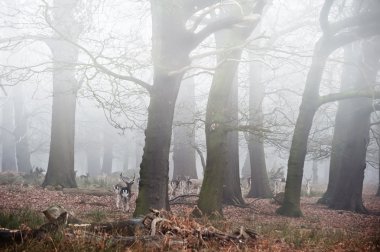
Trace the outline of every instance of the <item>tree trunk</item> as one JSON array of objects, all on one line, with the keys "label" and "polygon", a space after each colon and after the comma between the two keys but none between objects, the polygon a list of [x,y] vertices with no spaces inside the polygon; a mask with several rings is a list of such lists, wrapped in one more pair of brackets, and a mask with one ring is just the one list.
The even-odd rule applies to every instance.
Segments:
[{"label": "tree trunk", "polygon": [[30,160],[29,144],[27,134],[27,115],[25,111],[24,97],[23,86],[19,83],[15,88],[14,103],[15,125],[15,136],[17,140],[16,145],[16,158],[17,162],[18,172],[26,173],[32,171],[32,166]]},{"label": "tree trunk", "polygon": [[[242,195],[240,183],[239,164],[239,134],[237,130],[227,132],[227,164],[225,170],[224,182],[223,187],[223,203],[229,205],[245,205]],[[238,83],[237,72],[232,84],[229,100],[229,105],[227,111],[228,117],[230,118],[229,127],[233,128],[237,128],[239,123],[238,119],[239,114],[238,101]]]},{"label": "tree trunk", "polygon": [[[51,140],[48,167],[43,186],[52,185],[59,185],[70,188],[77,187],[74,169],[74,147],[75,125],[76,100],[78,88],[78,83],[75,77],[75,64],[78,58],[78,49],[68,42],[59,39],[58,33],[55,38],[51,41],[48,44],[52,52],[53,64],[53,100],[52,115]],[[79,1],[74,0],[54,1],[53,16],[53,24],[57,30],[69,37],[73,41],[77,40],[81,31],[81,25],[75,19],[75,15],[74,11]]]},{"label": "tree trunk", "polygon": [[[347,114],[351,114],[350,110],[352,101],[348,100],[344,100],[338,102],[338,107],[335,119],[335,128],[333,137],[332,141],[332,145],[330,161],[329,178],[328,185],[327,189],[322,198],[318,200],[318,203],[323,204],[329,204],[332,194],[337,183],[337,179],[342,168],[343,146],[342,144],[348,133],[348,118]],[[349,62],[352,64],[345,64],[342,72],[341,83],[340,91],[343,92],[355,88],[355,80],[358,73],[357,67],[353,65],[355,61],[355,52],[352,47],[352,45],[347,45],[344,50],[344,62]]]},{"label": "tree trunk", "polygon": [[[231,49],[218,56],[217,62],[225,62],[215,70],[212,84],[209,95],[206,114],[205,132],[206,136],[207,158],[205,174],[199,198],[198,205],[203,214],[216,216],[222,214],[223,189],[225,185],[225,174],[227,174],[228,154],[228,141],[227,134],[231,131],[230,124],[231,119],[229,109],[231,92],[241,56],[242,50],[239,46],[243,44],[256,26],[257,22],[248,24],[222,31],[216,35],[217,47],[220,49],[237,47],[237,49]],[[241,8],[232,7],[226,12],[235,16],[247,14],[251,14],[252,11],[251,6],[241,3]],[[258,6],[255,6],[255,14],[260,14],[265,4],[264,2],[258,2]],[[239,173],[237,170],[237,177],[240,185]]]},{"label": "tree trunk", "polygon": [[14,114],[13,106],[12,101],[7,97],[2,108],[2,171],[5,172],[9,171],[12,172],[17,172],[16,157],[16,146],[15,139],[13,118]]},{"label": "tree trunk", "polygon": [[195,150],[193,147],[195,144],[194,119],[195,105],[194,89],[195,87],[193,78],[188,80],[184,80],[181,85],[175,110],[173,136],[174,140],[173,157],[174,170],[173,173],[173,178],[189,176],[188,177],[195,179],[197,178]]},{"label": "tree trunk", "polygon": [[[248,146],[251,168],[251,187],[247,197],[262,198],[268,198],[272,197],[272,194],[267,173],[265,156],[264,145],[264,136],[262,132],[249,132],[248,139]],[[249,102],[249,125],[253,128],[257,127],[259,128],[263,126],[263,121],[262,104],[264,97],[264,88],[261,82],[261,74],[262,68],[259,63],[251,62],[250,65],[250,71]]]},{"label": "tree trunk", "polygon": [[[358,212],[367,212],[362,201],[362,194],[364,175],[364,171],[366,167],[366,156],[367,146],[369,142],[370,114],[372,111],[372,99],[368,98],[358,98],[347,101],[348,105],[346,110],[343,112],[347,118],[345,128],[347,133],[341,142],[342,154],[340,158],[341,165],[338,176],[336,179],[336,184],[331,195],[331,201],[328,202],[330,208],[348,210]],[[367,41],[353,44],[351,49],[355,56],[354,60],[359,69],[354,71],[356,74],[352,80],[353,87],[359,89],[375,85],[377,73],[379,66],[380,52],[379,39],[374,39]],[[338,131],[342,129],[336,128]]]},{"label": "tree trunk", "polygon": [[143,215],[149,212],[149,208],[169,210],[168,193],[168,185],[169,179],[168,175],[169,169],[169,154],[172,130],[172,125],[176,98],[182,76],[178,76],[170,77],[166,75],[156,73],[154,79],[157,93],[153,92],[151,94],[150,104],[148,110],[148,122],[145,134],[145,143],[144,152],[140,169],[139,193],[136,203],[135,216]]},{"label": "tree trunk", "polygon": [[[143,215],[149,212],[149,208],[162,209],[169,209],[168,192],[169,153],[175,104],[184,72],[182,69],[190,64],[189,54],[201,41],[195,40],[193,34],[186,29],[186,24],[187,20],[198,7],[203,8],[200,3],[196,5],[191,1],[163,0],[151,0],[152,26],[152,51],[154,70],[153,85],[150,91],[150,102],[148,110],[148,118],[147,127],[145,131],[145,145],[140,170],[139,194],[136,203],[136,208],[133,216]],[[207,1],[206,6],[210,5],[216,1]]]},{"label": "tree trunk", "polygon": [[350,124],[345,125],[347,132],[352,135],[346,135],[342,143],[342,156],[338,157],[341,163],[340,171],[336,180],[336,184],[332,193],[331,194],[331,198],[328,202],[329,207],[335,209],[341,209],[359,212],[364,212],[365,210],[362,200],[362,192],[364,176],[364,170],[366,166],[366,153],[368,141],[369,141],[370,115],[369,109],[371,105],[371,100],[366,98],[359,99],[354,99],[350,101],[352,105],[348,120]]},{"label": "tree trunk", "polygon": [[196,33],[186,28],[186,24],[189,18],[196,12],[219,1],[216,0],[194,1],[161,0],[151,0],[152,25],[152,50],[154,70],[153,86],[149,89],[151,97],[148,112],[148,117],[147,128],[145,132],[145,147],[140,172],[139,194],[136,205],[135,216],[147,213],[150,208],[169,209],[167,190],[168,188],[169,152],[174,109],[180,85],[183,75],[190,63],[189,54],[200,43],[208,36],[216,31],[237,23],[242,22],[242,20],[228,20],[228,22],[218,22],[219,25],[207,26]]},{"label": "tree trunk", "polygon": [[298,217],[303,215],[300,209],[300,201],[303,173],[303,169],[307,148],[308,137],[316,110],[319,96],[319,88],[322,75],[328,54],[325,47],[329,46],[325,42],[322,37],[317,43],[315,47],[311,67],[308,74],[299,114],[296,123],[292,141],[288,163],[288,170],[285,190],[284,201],[283,205],[277,210],[277,213],[288,216]]},{"label": "tree trunk", "polygon": [[[285,191],[284,204],[276,212],[283,215],[298,217],[302,215],[300,208],[300,199],[303,171],[303,167],[307,149],[308,136],[311,128],[314,115],[319,105],[319,91],[320,83],[326,60],[329,54],[338,48],[358,40],[368,37],[378,35],[379,31],[378,20],[370,20],[361,22],[358,26],[354,24],[350,27],[349,21],[347,26],[343,26],[337,29],[331,29],[328,18],[331,8],[331,1],[326,1],[322,9],[320,18],[324,34],[320,40],[316,43],[311,67],[308,74],[302,99],[299,115],[297,119],[293,136],[288,163],[288,169],[286,186]],[[378,10],[378,1],[373,1],[376,4],[365,10],[373,12]]]}]

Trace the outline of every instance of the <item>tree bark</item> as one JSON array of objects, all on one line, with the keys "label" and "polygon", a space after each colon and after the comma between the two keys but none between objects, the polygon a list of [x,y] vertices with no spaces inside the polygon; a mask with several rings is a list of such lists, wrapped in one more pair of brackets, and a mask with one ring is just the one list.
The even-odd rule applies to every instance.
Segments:
[{"label": "tree bark", "polygon": [[[76,98],[79,86],[75,76],[75,64],[78,58],[78,48],[68,42],[60,39],[60,34],[55,34],[53,39],[48,44],[52,52],[53,64],[53,100],[52,115],[51,138],[48,167],[43,186],[52,185],[54,186],[59,185],[70,188],[77,187],[74,169],[74,149],[75,127]],[[81,31],[81,24],[76,20],[74,11],[78,2],[77,0],[54,1],[53,16],[53,24],[56,30],[68,37],[73,41],[77,40]]]},{"label": "tree bark", "polygon": [[195,150],[193,147],[195,144],[194,119],[195,105],[194,89],[195,87],[193,79],[183,80],[181,85],[175,110],[173,136],[174,139],[173,158],[174,169],[173,174],[173,178],[182,177],[182,178],[187,176],[196,180],[197,176]]}]

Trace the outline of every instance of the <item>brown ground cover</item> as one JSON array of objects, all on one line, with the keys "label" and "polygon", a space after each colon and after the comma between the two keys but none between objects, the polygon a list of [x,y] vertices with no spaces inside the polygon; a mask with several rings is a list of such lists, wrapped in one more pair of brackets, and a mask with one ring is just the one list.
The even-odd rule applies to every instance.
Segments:
[{"label": "brown ground cover", "polygon": [[[259,234],[258,239],[247,247],[232,246],[217,248],[226,251],[230,250],[234,251],[242,249],[256,251],[380,251],[380,197],[375,197],[372,192],[365,191],[369,194],[364,195],[364,203],[370,214],[358,214],[346,211],[334,210],[329,209],[325,206],[316,204],[318,197],[302,198],[302,210],[305,216],[301,218],[290,218],[276,215],[275,211],[278,206],[268,199],[246,199],[247,207],[243,208],[229,206],[224,208],[224,220],[212,221],[204,219],[200,222],[207,222],[220,230],[227,232],[243,226],[254,230]],[[124,220],[131,218],[131,213],[124,213],[115,208],[115,200],[113,196],[99,196],[65,194],[61,191],[52,191],[36,187],[27,187],[4,185],[0,187],[0,212],[10,212],[26,208],[40,212],[52,205],[61,205],[71,212],[78,218],[90,222]],[[187,216],[192,210],[192,205],[173,205],[172,210],[173,214],[180,216]],[[203,249],[212,251],[216,248],[207,248]],[[132,202],[132,211],[135,206]]]}]

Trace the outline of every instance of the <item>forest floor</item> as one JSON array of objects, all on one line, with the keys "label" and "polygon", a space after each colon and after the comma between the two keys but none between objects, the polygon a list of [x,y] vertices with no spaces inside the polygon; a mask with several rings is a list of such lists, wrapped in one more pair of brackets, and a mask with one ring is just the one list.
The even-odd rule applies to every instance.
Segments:
[{"label": "forest floor", "polygon": [[[290,218],[276,215],[275,211],[278,207],[271,199],[245,199],[249,207],[243,208],[228,206],[224,207],[224,221],[213,222],[214,226],[220,230],[227,231],[244,226],[252,229],[259,234],[258,239],[245,250],[252,251],[380,251],[380,197],[375,197],[373,190],[367,190],[363,197],[364,203],[370,214],[358,214],[346,211],[332,210],[323,205],[316,204],[318,197],[302,197],[301,206],[304,216],[300,218]],[[51,205],[60,205],[72,213],[78,218],[90,222],[103,222],[130,219],[134,208],[134,203],[131,204],[131,213],[125,213],[115,208],[115,196],[99,196],[65,194],[61,191],[52,191],[36,187],[26,187],[6,185],[0,185],[0,213],[17,211],[21,209],[28,209],[40,213]],[[171,207],[173,213],[180,216],[190,214],[192,205],[175,205]],[[209,248],[208,252],[214,250]],[[232,251],[238,249],[233,247]]]}]

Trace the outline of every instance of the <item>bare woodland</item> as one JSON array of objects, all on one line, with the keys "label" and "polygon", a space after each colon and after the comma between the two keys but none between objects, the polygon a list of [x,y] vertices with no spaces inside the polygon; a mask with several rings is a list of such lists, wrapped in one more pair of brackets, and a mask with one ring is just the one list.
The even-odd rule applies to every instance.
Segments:
[{"label": "bare woodland", "polygon": [[[141,250],[271,250],[278,251],[311,250],[354,250],[375,251],[380,248],[380,109],[380,2],[376,0],[323,0],[315,1],[253,0],[1,0],[0,5],[0,128],[1,132],[0,215],[0,247],[8,251],[14,245],[20,250],[41,250],[49,238],[57,242],[58,250],[122,250],[126,248]],[[14,211],[20,219],[20,226],[7,224]],[[23,219],[25,212],[39,215],[27,219],[42,220],[32,224]]]}]

